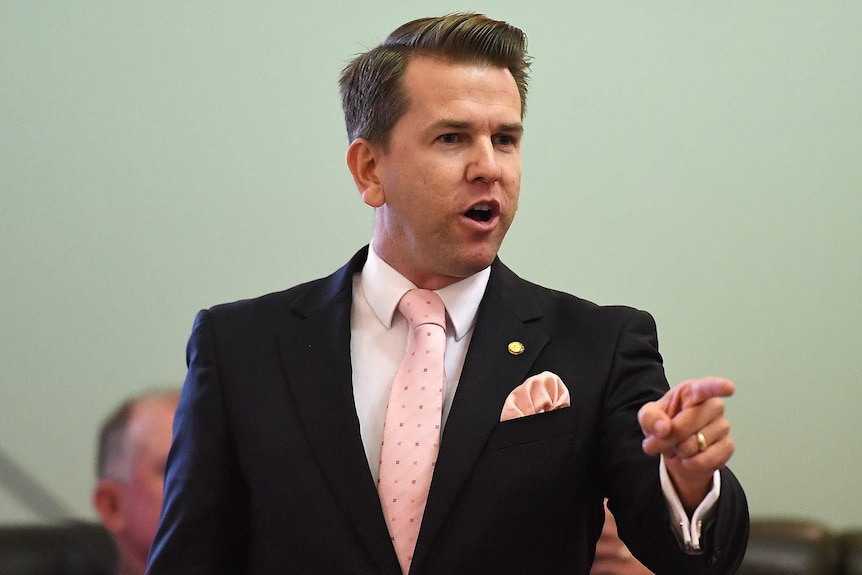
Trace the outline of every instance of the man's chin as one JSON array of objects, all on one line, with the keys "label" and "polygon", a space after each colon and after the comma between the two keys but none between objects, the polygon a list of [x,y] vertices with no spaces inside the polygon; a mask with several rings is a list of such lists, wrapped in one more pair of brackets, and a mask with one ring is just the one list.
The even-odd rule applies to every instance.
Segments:
[{"label": "man's chin", "polygon": [[472,254],[462,260],[459,265],[458,276],[462,279],[473,275],[481,271],[492,264],[497,254],[497,250],[482,253]]}]

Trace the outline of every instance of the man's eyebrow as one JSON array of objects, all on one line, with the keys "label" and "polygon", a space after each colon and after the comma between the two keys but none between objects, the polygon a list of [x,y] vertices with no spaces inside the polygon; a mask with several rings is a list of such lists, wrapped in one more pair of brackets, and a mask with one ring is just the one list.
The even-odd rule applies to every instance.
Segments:
[{"label": "man's eyebrow", "polygon": [[463,130],[469,128],[471,124],[467,121],[458,120],[450,119],[442,119],[433,123],[431,127],[433,129],[447,128],[448,129]]},{"label": "man's eyebrow", "polygon": [[[432,124],[431,129],[438,129],[442,128],[458,130],[465,130],[471,128],[471,123],[467,121],[451,119],[441,119]],[[519,134],[524,132],[523,124],[519,122],[515,123],[504,123],[499,125],[494,131],[498,132],[515,133]]]},{"label": "man's eyebrow", "polygon": [[518,122],[519,123],[504,123],[499,126],[498,131],[512,133],[516,133],[520,134],[524,132],[524,128],[522,123]]}]

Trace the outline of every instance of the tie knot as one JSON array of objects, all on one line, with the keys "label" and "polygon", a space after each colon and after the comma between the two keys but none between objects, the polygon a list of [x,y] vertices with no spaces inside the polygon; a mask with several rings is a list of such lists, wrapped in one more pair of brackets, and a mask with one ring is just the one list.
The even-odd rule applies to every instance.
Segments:
[{"label": "tie knot", "polygon": [[421,289],[414,289],[407,292],[400,300],[398,306],[399,311],[404,315],[411,327],[413,327],[424,324],[436,324],[446,330],[445,307],[440,297],[432,291]]}]

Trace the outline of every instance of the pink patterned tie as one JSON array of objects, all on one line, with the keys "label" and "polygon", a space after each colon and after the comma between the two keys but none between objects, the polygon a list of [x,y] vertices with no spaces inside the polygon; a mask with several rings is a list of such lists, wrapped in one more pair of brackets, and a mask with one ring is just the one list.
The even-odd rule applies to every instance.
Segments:
[{"label": "pink patterned tie", "polygon": [[399,302],[398,309],[407,318],[411,331],[410,343],[393,380],[385,419],[378,484],[378,490],[386,521],[403,573],[408,573],[423,515],[439,446],[443,391],[445,385],[444,356],[446,342],[445,329],[445,307],[438,295],[431,291],[416,289],[407,292]]}]

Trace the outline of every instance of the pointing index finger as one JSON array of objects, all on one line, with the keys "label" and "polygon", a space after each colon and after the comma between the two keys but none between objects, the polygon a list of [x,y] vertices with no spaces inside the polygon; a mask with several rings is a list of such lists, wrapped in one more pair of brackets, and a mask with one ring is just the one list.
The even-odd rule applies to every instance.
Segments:
[{"label": "pointing index finger", "polygon": [[707,377],[697,380],[688,380],[681,385],[688,385],[683,393],[682,406],[684,408],[696,406],[713,397],[729,397],[735,392],[735,385],[728,379],[716,377]]}]

